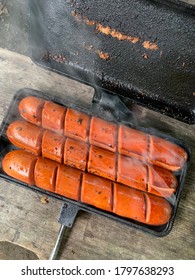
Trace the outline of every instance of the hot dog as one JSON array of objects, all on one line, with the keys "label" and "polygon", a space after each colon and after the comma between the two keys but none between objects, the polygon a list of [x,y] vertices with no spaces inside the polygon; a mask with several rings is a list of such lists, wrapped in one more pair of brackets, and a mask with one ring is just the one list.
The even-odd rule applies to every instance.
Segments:
[{"label": "hot dog", "polygon": [[66,110],[67,109],[59,105],[49,101],[45,101],[44,108],[43,106],[42,112],[42,116],[41,114],[42,120],[42,126],[47,129],[50,129],[59,133],[62,134],[64,129],[64,121]]},{"label": "hot dog", "polygon": [[[42,122],[42,112],[45,102],[45,100],[38,98],[37,98],[33,96],[29,96],[26,100],[24,99],[20,102],[19,107],[20,114],[22,115],[24,119],[28,119],[28,121],[39,126],[41,126]],[[26,106],[26,101],[29,102],[30,106]]]},{"label": "hot dog", "polygon": [[[63,155],[64,149],[65,139],[63,136],[48,130],[47,130],[43,132],[42,140],[40,144],[40,148],[41,148],[39,155],[42,153],[42,156],[47,158],[51,159],[60,163],[63,161]],[[28,151],[28,147],[25,147],[25,144],[24,146]],[[8,133],[9,136],[9,131]],[[19,147],[21,146],[20,144]],[[7,129],[9,130],[9,128]],[[14,125],[13,126],[14,128]],[[26,141],[25,142],[26,144]]]},{"label": "hot dog", "polygon": [[34,125],[29,127],[29,123],[24,121],[18,121],[9,125],[7,132],[8,137],[10,141],[11,142],[15,145],[19,147],[23,146],[26,149],[37,155],[40,155],[41,151],[41,147],[43,134],[44,130],[41,128]]},{"label": "hot dog", "polygon": [[68,108],[66,114],[66,116],[64,120],[64,135],[68,137],[70,137],[74,139],[79,140],[86,142],[88,142],[89,138],[89,132],[90,120],[90,116],[87,115],[81,112]]},{"label": "hot dog", "polygon": [[65,142],[64,151],[64,157],[63,161],[66,165],[74,167],[84,171],[86,170],[87,166],[88,149],[89,149],[88,145],[86,143],[82,142],[69,138],[67,138]]},{"label": "hot dog", "polygon": [[67,138],[62,135],[43,129],[23,120],[13,121],[8,127],[7,132],[8,139],[15,145],[21,148],[55,161],[78,169],[84,171],[95,174],[113,181],[116,181],[125,185],[151,193],[159,196],[168,197],[172,195],[176,190],[178,184],[176,176],[171,172],[165,169],[146,164],[138,159],[125,156],[97,147],[84,142],[69,138]]},{"label": "hot dog", "polygon": [[157,166],[173,171],[180,170],[184,165],[187,159],[187,152],[180,146],[165,139],[148,134],[121,124],[117,125],[94,116],[90,116],[84,113],[74,110],[70,108],[66,108],[53,102],[49,102],[39,98],[31,96],[29,96],[22,99],[19,105],[19,112],[24,119],[32,123],[59,133],[64,133],[65,136],[86,142],[113,152],[117,151],[122,155],[134,157]]},{"label": "hot dog", "polygon": [[48,159],[37,156],[22,150],[14,150],[5,155],[2,162],[2,168],[6,174],[31,186],[35,184],[40,188],[81,202],[85,204],[91,205],[106,211],[150,225],[159,226],[167,223],[171,217],[172,207],[166,199],[134,189],[128,187],[94,175],[71,168]]},{"label": "hot dog", "polygon": [[25,152],[21,151],[15,151],[7,154],[4,158],[2,162],[2,167],[5,172],[12,177],[30,185],[34,185],[35,183],[33,170],[34,170],[38,157],[30,153]]}]

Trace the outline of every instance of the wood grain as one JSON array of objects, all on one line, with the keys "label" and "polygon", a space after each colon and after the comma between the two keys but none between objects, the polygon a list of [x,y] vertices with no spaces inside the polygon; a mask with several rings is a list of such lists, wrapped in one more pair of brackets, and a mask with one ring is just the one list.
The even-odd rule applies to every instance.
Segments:
[{"label": "wood grain", "polygon": [[[166,237],[158,238],[103,217],[81,212],[78,216],[72,229],[68,230],[64,236],[63,243],[59,255],[59,259],[172,259],[195,259],[195,225],[194,221],[195,211],[195,158],[194,154],[195,148],[195,125],[188,125],[141,107],[134,105],[133,110],[136,117],[140,125],[160,130],[186,142],[191,149],[192,153],[191,162],[187,174],[181,198],[172,231]],[[57,222],[61,206],[61,202],[48,197],[48,203],[43,204],[42,195],[22,188],[13,183],[7,182],[2,179],[0,181],[0,241],[8,241],[26,248],[32,251],[41,259],[48,259],[54,244],[60,226]],[[87,108],[92,100],[93,89],[89,87],[57,74],[40,68],[36,65],[27,57],[0,48],[0,122],[2,122],[8,107],[13,97],[17,90],[28,87],[64,97],[78,105],[81,101]]]}]

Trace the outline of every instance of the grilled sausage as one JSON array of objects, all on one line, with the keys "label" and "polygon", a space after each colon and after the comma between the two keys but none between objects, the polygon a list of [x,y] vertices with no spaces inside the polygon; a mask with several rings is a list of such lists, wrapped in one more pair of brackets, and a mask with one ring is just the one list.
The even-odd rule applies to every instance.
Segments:
[{"label": "grilled sausage", "polygon": [[154,136],[150,136],[150,142],[148,162],[166,169],[175,171],[180,169],[181,168],[178,168],[183,166],[187,159],[187,154],[185,150],[171,142],[167,140]]},{"label": "grilled sausage", "polygon": [[155,196],[156,195],[147,194],[141,191],[136,190],[120,184],[114,184],[114,199],[113,212],[118,215],[125,217],[132,218],[135,220],[138,220],[147,224],[154,225],[158,225],[162,224],[170,219],[170,204],[163,198]]},{"label": "grilled sausage", "polygon": [[69,138],[67,138],[65,143],[64,152],[64,161],[63,159],[64,164],[77,168],[84,171],[86,170],[88,153],[88,146],[86,143],[82,142]]},{"label": "grilled sausage", "polygon": [[45,128],[62,133],[64,128],[64,135],[72,138],[86,142],[105,149],[114,152],[118,151],[122,155],[134,157],[157,166],[173,171],[181,170],[187,160],[187,152],[181,147],[165,139],[148,134],[121,124],[117,125],[94,116],[92,117],[84,113],[74,110],[70,108],[66,108],[53,102],[49,102],[39,98],[31,96],[28,96],[21,100],[19,107],[19,112],[24,119],[36,125],[41,125]]},{"label": "grilled sausage", "polygon": [[63,134],[64,128],[64,122],[66,110],[66,108],[54,103],[49,101],[45,101],[44,108],[43,106],[42,113],[42,124],[43,128],[52,130],[61,134]]},{"label": "grilled sausage", "polygon": [[91,122],[90,129],[90,133],[89,140],[90,138],[90,143],[104,149],[114,152],[116,152],[117,147],[117,125],[115,124],[96,117],[92,117]]},{"label": "grilled sausage", "polygon": [[[42,112],[45,102],[45,100],[32,96],[28,96],[28,97],[21,100],[19,104],[19,111],[21,115],[22,115],[24,119],[28,119],[28,121],[36,125],[41,126],[42,122]],[[27,105],[26,101],[28,101],[28,106],[25,105]]]},{"label": "grilled sausage", "polygon": [[93,173],[106,178],[114,181],[116,177],[116,164],[117,156],[116,154],[98,147],[91,145],[90,148],[89,153],[88,168],[88,172]]},{"label": "grilled sausage", "polygon": [[30,153],[25,152],[20,150],[16,151],[14,151],[7,154],[4,158],[2,162],[2,167],[3,169],[8,175],[29,185],[33,185],[35,184],[34,177],[34,173],[33,171],[38,157]]},{"label": "grilled sausage", "polygon": [[144,133],[120,124],[119,128],[118,145],[118,150],[120,154],[128,156],[132,156],[144,161],[171,171],[176,171],[181,169],[184,165],[187,160],[187,152],[181,147],[169,141],[162,138]]},{"label": "grilled sausage", "polygon": [[41,151],[42,138],[44,130],[41,128],[34,125],[31,125],[29,128],[29,123],[24,121],[16,121],[9,125],[7,131],[7,135],[11,143],[21,148],[23,148],[37,155],[40,155]]},{"label": "grilled sausage", "polygon": [[4,172],[8,175],[29,185],[35,185],[40,188],[81,202],[85,204],[88,204],[109,212],[150,225],[159,226],[167,223],[171,217],[172,207],[166,199],[137,190],[128,187],[97,176],[89,173],[81,173],[81,171],[75,169],[32,154],[22,150],[16,150],[10,152],[3,157],[2,165]]},{"label": "grilled sausage", "polygon": [[148,147],[149,139],[147,134],[137,130],[122,125],[119,126],[118,135],[118,140],[119,138],[118,145],[118,149],[120,154],[128,156],[134,157],[140,160],[147,161],[148,157]]},{"label": "grilled sausage", "polygon": [[89,138],[89,130],[90,120],[90,116],[81,112],[68,108],[67,111],[65,119],[64,128],[64,135],[68,137],[70,137],[74,139],[79,140],[86,142],[88,142]]},{"label": "grilled sausage", "polygon": [[112,211],[112,205],[113,201],[112,192],[112,181],[96,176],[92,174],[87,173],[83,173],[83,177],[81,189],[81,202],[92,205],[98,208],[100,208],[107,211]]},{"label": "grilled sausage", "polygon": [[82,172],[81,171],[71,167],[66,166],[62,164],[61,164],[59,165],[58,166],[58,170],[56,178],[56,186],[55,191],[56,193],[74,200],[78,201],[80,198],[80,189],[82,176]]},{"label": "grilled sausage", "polygon": [[[63,136],[48,130],[45,130],[42,137],[42,141],[40,145],[41,150],[40,151],[39,156],[42,152],[42,156],[47,158],[51,159],[60,163],[63,161],[63,155],[64,149],[65,139]],[[21,145],[18,147],[22,148],[25,148],[25,145]],[[26,148],[27,150],[29,149],[27,148]],[[14,124],[13,125],[14,127]]]},{"label": "grilled sausage", "polygon": [[55,190],[56,177],[58,164],[55,162],[48,159],[45,159],[41,157],[39,157],[36,162],[34,170],[34,175],[35,185],[48,191],[54,192]]},{"label": "grilled sausage", "polygon": [[[161,196],[167,197],[172,195],[176,190],[178,183],[174,174],[167,170],[161,168],[148,165],[138,159],[125,156],[79,141],[69,138],[65,138],[64,136],[47,130],[43,131],[42,128],[26,122],[21,119],[10,124],[7,131],[7,135],[9,140],[18,147],[42,156],[78,169],[84,171],[95,174],[113,181],[116,181],[125,185]],[[33,134],[34,130],[36,133]]]}]

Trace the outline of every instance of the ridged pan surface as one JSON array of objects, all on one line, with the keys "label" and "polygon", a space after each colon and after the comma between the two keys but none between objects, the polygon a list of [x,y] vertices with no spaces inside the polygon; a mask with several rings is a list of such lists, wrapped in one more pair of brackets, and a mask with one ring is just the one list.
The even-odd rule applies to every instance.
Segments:
[{"label": "ridged pan surface", "polygon": [[46,67],[87,83],[108,90],[122,97],[129,98],[138,103],[172,117],[188,123],[195,123],[195,50],[194,46],[195,38],[195,10],[193,6],[183,4],[179,1],[123,0],[108,1],[102,0],[67,0],[50,0],[46,1],[30,0],[30,44],[32,52],[32,59],[41,66]]}]

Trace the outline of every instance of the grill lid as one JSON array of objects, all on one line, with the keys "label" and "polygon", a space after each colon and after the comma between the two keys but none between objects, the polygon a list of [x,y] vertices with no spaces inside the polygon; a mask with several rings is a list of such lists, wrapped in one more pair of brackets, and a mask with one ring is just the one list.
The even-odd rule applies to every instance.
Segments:
[{"label": "grill lid", "polygon": [[137,103],[188,123],[195,123],[195,51],[194,44],[195,40],[194,19],[195,7],[177,1],[125,0],[116,1],[96,0],[72,0],[68,1],[60,0],[50,0],[46,1],[30,0],[30,12],[32,59],[42,67],[46,67],[70,77],[118,95],[125,101],[126,97]]}]

